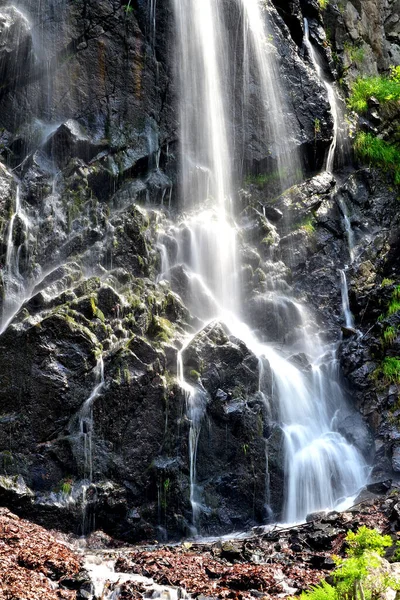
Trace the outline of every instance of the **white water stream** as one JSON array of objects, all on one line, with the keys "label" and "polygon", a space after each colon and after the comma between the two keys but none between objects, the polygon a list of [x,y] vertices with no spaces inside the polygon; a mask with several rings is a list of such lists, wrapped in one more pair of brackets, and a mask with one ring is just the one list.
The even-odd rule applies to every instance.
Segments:
[{"label": "white water stream", "polygon": [[[25,281],[20,269],[21,253],[24,249],[26,256],[29,251],[29,231],[31,226],[29,218],[22,205],[20,185],[17,184],[15,200],[15,207],[8,225],[6,257],[3,271],[4,289],[4,298],[3,309],[0,321],[0,334],[3,330],[2,324],[6,323],[15,312],[21,305],[25,298]],[[15,244],[15,236],[20,242]]]},{"label": "white water stream", "polygon": [[350,309],[348,289],[346,274],[346,270],[340,270],[341,276],[341,285],[342,305],[342,309],[345,320],[346,327],[350,329],[355,329],[354,321],[353,316]]},{"label": "white water stream", "polygon": [[[220,4],[215,0],[174,0],[177,35],[178,70],[180,82],[180,96],[182,171],[181,192],[183,204],[188,213],[179,225],[170,230],[176,241],[177,251],[171,257],[166,247],[162,247],[162,272],[168,278],[171,267],[182,265],[189,281],[189,296],[187,300],[192,312],[206,323],[213,319],[222,320],[232,334],[243,341],[254,354],[268,363],[273,375],[273,390],[259,389],[277,407],[285,440],[285,478],[286,498],[283,517],[286,522],[300,521],[310,512],[334,506],[338,501],[351,496],[364,484],[366,477],[365,463],[360,453],[334,427],[336,411],[346,405],[338,380],[336,362],[331,348],[320,339],[311,315],[291,297],[271,291],[265,300],[286,308],[285,319],[293,333],[293,342],[286,345],[284,353],[276,350],[268,343],[261,343],[245,322],[247,312],[240,295],[238,234],[232,214],[231,174],[233,167],[230,151],[225,67],[226,37]],[[271,107],[269,133],[279,140],[286,140],[280,99],[284,96],[278,86],[272,54],[266,51],[268,31],[265,25],[265,14],[259,0],[239,0],[247,21],[247,55],[257,66],[267,106]],[[190,421],[190,496],[193,514],[193,526],[197,526],[202,506],[201,489],[198,484],[196,466],[199,439],[208,396],[200,384],[194,386],[185,381],[181,351],[178,366],[179,379],[187,398],[187,414]],[[299,369],[288,358],[301,351],[305,352],[311,365],[308,373]],[[290,161],[290,154],[285,148],[282,152],[286,171],[296,169],[296,161]],[[333,169],[337,130],[329,155],[327,169]]]},{"label": "white water stream", "polygon": [[318,77],[325,87],[327,91],[328,99],[332,114],[334,126],[333,131],[333,138],[331,146],[330,146],[326,163],[326,170],[328,173],[332,173],[334,168],[334,162],[337,145],[339,128],[338,126],[339,122],[338,102],[336,94],[333,87],[325,78],[317,55],[310,41],[309,30],[309,24],[307,19],[304,19],[304,42],[308,50],[318,76]]}]

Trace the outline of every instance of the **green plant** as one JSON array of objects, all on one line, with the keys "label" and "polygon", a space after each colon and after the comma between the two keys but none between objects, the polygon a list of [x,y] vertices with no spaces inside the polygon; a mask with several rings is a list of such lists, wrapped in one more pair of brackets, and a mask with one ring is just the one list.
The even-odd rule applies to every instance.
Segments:
[{"label": "green plant", "polygon": [[374,372],[373,375],[373,379],[382,379],[385,384],[400,384],[400,357],[385,357],[381,363]]},{"label": "green plant", "polygon": [[131,5],[131,0],[129,0],[128,4],[125,7],[125,11],[128,15],[129,14],[133,12],[133,7]]},{"label": "green plant", "polygon": [[320,8],[323,10],[327,8],[329,1],[330,0],[318,0]]},{"label": "green plant", "polygon": [[394,284],[394,280],[387,278],[385,278],[382,280],[381,287],[389,286]]},{"label": "green plant", "polygon": [[384,554],[385,548],[393,545],[390,536],[383,536],[376,530],[361,526],[356,533],[351,531],[346,535],[347,550],[345,559],[334,557],[337,567],[333,575],[334,587],[325,581],[301,594],[301,600],[378,600],[384,593],[389,586],[396,590],[400,586],[384,570],[380,569],[381,561],[380,557]]},{"label": "green plant", "polygon": [[395,66],[391,65],[393,66],[390,66],[390,79],[396,82],[400,83],[400,65]]},{"label": "green plant", "polygon": [[365,526],[361,526],[356,533],[349,531],[346,537],[346,541],[348,548],[346,552],[348,557],[360,557],[366,552],[374,552],[380,556],[383,556],[386,547],[390,547],[392,544],[392,538],[388,535],[383,536],[375,529],[369,529]]},{"label": "green plant", "polygon": [[393,292],[388,308],[387,314],[390,316],[400,311],[400,286],[396,286],[395,290]]},{"label": "green plant", "polygon": [[393,173],[395,184],[400,185],[400,151],[398,147],[383,140],[369,133],[359,132],[356,138],[354,146],[357,155],[362,159]]},{"label": "green plant", "polygon": [[193,369],[193,370],[190,371],[190,377],[195,380],[199,380],[200,378],[200,373]]},{"label": "green plant", "polygon": [[394,342],[397,337],[398,328],[393,326],[389,326],[384,330],[383,334],[382,339],[383,346],[389,346],[393,345]]},{"label": "green plant", "polygon": [[70,481],[66,481],[62,484],[61,489],[62,493],[66,495],[70,495],[72,490],[72,486]]},{"label": "green plant", "polygon": [[400,86],[397,77],[397,69],[393,70],[394,78],[381,76],[358,78],[352,85],[348,104],[349,108],[360,113],[366,112],[368,108],[368,98],[373,97],[377,98],[379,102],[384,104],[390,102],[398,101],[400,98]]},{"label": "green plant", "polygon": [[[312,586],[310,590],[306,592],[302,592],[300,596],[300,600],[337,600],[337,593],[336,589],[324,580],[320,584],[316,586]],[[290,599],[294,600],[294,598]]]},{"label": "green plant", "polygon": [[163,342],[167,342],[173,337],[174,329],[172,323],[168,319],[153,315],[152,316],[148,330],[149,335],[154,338],[158,341]]}]

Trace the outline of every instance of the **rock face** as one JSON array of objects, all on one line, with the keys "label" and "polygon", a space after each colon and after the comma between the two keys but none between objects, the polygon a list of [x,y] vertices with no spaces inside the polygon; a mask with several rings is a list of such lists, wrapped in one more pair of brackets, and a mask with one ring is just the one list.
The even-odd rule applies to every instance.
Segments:
[{"label": "rock face", "polygon": [[[164,281],[162,248],[175,258],[178,251],[169,217],[178,207],[179,154],[177,96],[174,74],[173,21],[170,3],[75,0],[54,10],[53,2],[22,1],[15,7],[0,7],[0,117],[0,330],[0,502],[45,525],[85,533],[95,525],[127,541],[189,534],[192,520],[189,443],[192,426],[187,409],[188,398],[178,381],[181,364],[186,381],[204,396],[204,410],[197,440],[197,487],[203,510],[199,522],[202,532],[213,534],[249,527],[281,516],[284,490],[283,435],[277,414],[269,406],[273,385],[268,363],[263,363],[219,321],[202,327],[187,307],[190,276],[184,264],[173,267]],[[399,470],[397,385],[388,385],[378,369],[382,327],[398,328],[397,315],[388,315],[385,306],[397,291],[398,225],[396,194],[385,177],[365,168],[336,179],[324,172],[280,194],[271,176],[277,169],[277,147],[261,136],[258,122],[261,97],[259,80],[251,73],[248,122],[234,121],[244,111],[240,83],[232,91],[232,128],[236,128],[235,162],[239,192],[237,196],[241,287],[250,326],[265,340],[281,347],[293,340],[293,329],[301,328],[296,302],[275,303],[269,291],[290,289],[315,310],[316,318],[332,343],[340,341],[340,276],[337,269],[349,260],[343,204],[347,205],[359,250],[359,264],[348,271],[351,307],[364,337],[350,337],[340,345],[340,360],[362,417],[350,412],[340,416],[338,430],[372,460],[373,444],[366,420],[377,435],[376,474]],[[289,100],[284,113],[291,135],[291,152],[301,152],[305,174],[310,175],[322,167],[332,136],[332,117],[326,95],[303,48],[303,15],[313,19],[314,41],[324,39],[318,2],[275,1],[267,6],[272,32],[268,50],[278,55],[278,66]],[[344,47],[348,35],[366,40],[382,70],[393,57],[396,43],[395,2],[385,4],[385,39],[366,22],[373,5],[349,3],[335,23],[335,45]],[[231,36],[229,52],[238,54],[236,82],[244,81],[243,35]],[[241,18],[236,4],[227,2],[224,16],[234,32]],[[301,350],[290,358],[305,373],[311,364]],[[397,334],[385,354],[399,356]],[[261,367],[266,393],[259,392]],[[256,179],[259,173],[267,174],[267,185]],[[327,23],[335,11],[331,6],[324,16]],[[330,51],[323,51],[329,69]],[[199,301],[209,302],[203,289]]]}]

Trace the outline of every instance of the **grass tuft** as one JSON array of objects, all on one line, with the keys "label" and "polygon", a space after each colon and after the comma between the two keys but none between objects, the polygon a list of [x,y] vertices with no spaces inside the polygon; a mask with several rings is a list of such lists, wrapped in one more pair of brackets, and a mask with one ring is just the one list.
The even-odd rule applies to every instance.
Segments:
[{"label": "grass tuft", "polygon": [[[348,101],[349,108],[359,113],[365,113],[368,109],[368,98],[375,97],[379,102],[384,104],[390,102],[394,102],[400,100],[400,81],[397,80],[397,75],[389,77],[367,77],[359,78],[353,83]],[[391,73],[397,73],[395,70]]]},{"label": "grass tuft", "polygon": [[369,133],[361,132],[356,137],[354,148],[357,154],[360,158],[374,165],[382,168],[393,173],[395,184],[400,186],[400,150],[395,146]]}]

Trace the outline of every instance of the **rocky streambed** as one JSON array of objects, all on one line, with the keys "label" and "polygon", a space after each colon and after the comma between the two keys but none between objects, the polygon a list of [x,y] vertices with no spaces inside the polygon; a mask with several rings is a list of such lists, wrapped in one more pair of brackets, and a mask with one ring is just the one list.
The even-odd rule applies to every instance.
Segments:
[{"label": "rocky streambed", "polygon": [[359,498],[360,502],[344,512],[329,512],[310,515],[305,523],[292,526],[273,526],[256,528],[250,532],[212,540],[189,540],[171,545],[160,545],[151,540],[146,544],[128,547],[99,531],[84,540],[51,532],[18,517],[5,508],[0,513],[0,600],[102,599],[179,598],[284,598],[294,596],[331,575],[335,565],[332,555],[344,556],[346,534],[364,525],[392,537],[393,545],[386,552],[385,567],[398,577],[396,549],[400,526],[400,488],[385,482],[368,486]]}]

